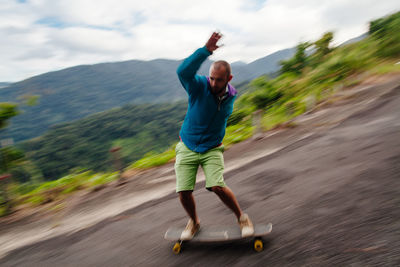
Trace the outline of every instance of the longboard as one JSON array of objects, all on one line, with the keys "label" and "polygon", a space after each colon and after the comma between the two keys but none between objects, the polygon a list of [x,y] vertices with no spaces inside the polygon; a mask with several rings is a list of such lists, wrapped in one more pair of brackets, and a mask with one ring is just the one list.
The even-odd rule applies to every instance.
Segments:
[{"label": "longboard", "polygon": [[[184,242],[204,242],[209,243],[216,242],[231,241],[243,239],[248,238],[254,238],[254,249],[258,252],[262,251],[263,247],[263,243],[261,237],[271,233],[272,229],[272,223],[266,223],[254,225],[254,234],[251,236],[242,238],[240,229],[238,225],[223,226],[219,225],[211,226],[201,226],[200,231],[189,241]],[[176,254],[179,254],[181,250],[183,242],[180,238],[181,234],[185,227],[171,227],[166,231],[164,238],[167,240],[174,241],[176,242],[173,248],[173,252]]]}]

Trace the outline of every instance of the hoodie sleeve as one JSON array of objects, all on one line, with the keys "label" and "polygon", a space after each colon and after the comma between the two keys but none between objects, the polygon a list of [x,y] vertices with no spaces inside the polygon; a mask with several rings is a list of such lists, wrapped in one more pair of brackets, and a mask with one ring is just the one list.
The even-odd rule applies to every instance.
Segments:
[{"label": "hoodie sleeve", "polygon": [[200,76],[196,74],[199,69],[201,65],[211,54],[204,45],[204,47],[198,49],[190,56],[183,61],[177,70],[177,74],[180,81],[182,85],[185,89],[189,95],[195,93],[195,90],[199,88],[200,83]]}]

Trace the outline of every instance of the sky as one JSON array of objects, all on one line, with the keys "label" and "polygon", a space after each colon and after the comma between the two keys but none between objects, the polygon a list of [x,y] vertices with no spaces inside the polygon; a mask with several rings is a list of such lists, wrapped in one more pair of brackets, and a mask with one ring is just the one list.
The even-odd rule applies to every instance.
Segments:
[{"label": "sky", "polygon": [[400,1],[396,0],[247,0],[203,0],[199,1],[185,0],[6,0],[0,0],[0,82],[15,82],[44,73],[78,65],[131,60],[150,60],[158,58],[173,59],[183,59],[199,47],[203,46],[213,31],[219,30],[224,36],[220,43],[224,45],[212,55],[211,60],[225,59],[230,62],[241,61],[248,63],[282,49],[292,47],[300,42],[316,40],[328,31],[334,31],[334,44],[338,44],[368,31],[368,22],[372,20],[400,10]]}]

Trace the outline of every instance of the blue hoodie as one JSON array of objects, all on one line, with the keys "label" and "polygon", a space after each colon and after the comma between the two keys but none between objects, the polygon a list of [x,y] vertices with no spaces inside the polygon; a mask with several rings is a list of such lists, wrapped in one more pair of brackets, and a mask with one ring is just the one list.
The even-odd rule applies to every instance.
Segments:
[{"label": "blue hoodie", "polygon": [[190,56],[184,60],[177,70],[178,77],[185,90],[187,91],[189,97],[188,108],[180,133],[181,141],[191,150],[199,153],[203,153],[221,144],[224,137],[227,121],[232,112],[234,100],[236,99],[237,92],[234,87],[228,84],[228,97],[221,101],[214,95],[210,91],[211,87],[207,77],[196,74],[202,63],[212,54],[204,47],[198,49]]}]

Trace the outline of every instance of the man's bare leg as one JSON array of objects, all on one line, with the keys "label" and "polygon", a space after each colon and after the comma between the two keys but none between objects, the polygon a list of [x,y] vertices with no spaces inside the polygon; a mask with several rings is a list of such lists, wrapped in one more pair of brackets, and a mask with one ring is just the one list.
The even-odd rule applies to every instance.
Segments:
[{"label": "man's bare leg", "polygon": [[242,214],[239,204],[234,194],[230,188],[228,187],[224,187],[216,186],[211,188],[212,191],[217,194],[224,204],[233,211],[237,218],[239,220]]},{"label": "man's bare leg", "polygon": [[236,216],[241,229],[241,233],[242,237],[247,237],[253,235],[254,231],[254,227],[248,215],[243,213],[242,212],[235,196],[231,190],[227,187],[223,187],[215,186],[216,187],[212,187],[212,191],[216,193],[226,206],[227,206],[233,211]]},{"label": "man's bare leg", "polygon": [[183,191],[179,192],[179,194],[180,200],[182,204],[182,205],[189,216],[196,224],[199,224],[200,223],[196,212],[196,206],[195,201],[193,196],[192,191]]}]

